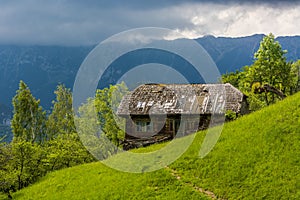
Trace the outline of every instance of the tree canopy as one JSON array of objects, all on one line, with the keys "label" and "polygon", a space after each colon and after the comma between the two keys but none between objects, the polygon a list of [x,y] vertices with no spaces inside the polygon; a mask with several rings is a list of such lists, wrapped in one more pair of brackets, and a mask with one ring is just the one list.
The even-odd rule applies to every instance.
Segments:
[{"label": "tree canopy", "polygon": [[76,127],[75,129],[73,110],[72,105],[72,94],[70,90],[63,85],[58,85],[56,91],[54,92],[56,95],[56,100],[52,102],[53,106],[52,111],[48,118],[47,123],[47,135],[51,138],[56,137],[61,134],[68,134],[75,133],[76,131]]},{"label": "tree canopy", "polygon": [[299,62],[291,63],[293,62],[287,62],[285,55],[288,51],[283,50],[279,42],[275,40],[275,36],[271,33],[263,38],[258,49],[254,54],[254,61],[252,65],[243,67],[242,70],[226,74],[222,76],[222,81],[230,83],[241,90],[241,91],[247,95],[251,110],[256,110],[268,105],[276,102],[282,98],[282,96],[293,94],[299,89],[299,69]]},{"label": "tree canopy", "polygon": [[84,163],[90,162],[95,160],[82,144],[75,129],[72,105],[72,96],[70,90],[60,84],[55,92],[57,100],[53,102],[53,109],[48,117],[40,105],[40,101],[35,99],[31,93],[29,87],[22,81],[20,80],[19,89],[12,101],[14,109],[14,113],[12,123],[13,141],[9,144],[3,143],[0,137],[0,192],[5,192],[10,199],[10,192],[25,187],[34,182],[40,177],[51,171]]},{"label": "tree canopy", "polygon": [[99,88],[96,92],[95,101],[95,105],[96,111],[98,115],[99,124],[103,133],[105,134],[108,139],[112,141],[115,145],[119,146],[121,141],[123,140],[125,135],[124,133],[124,129],[120,126],[124,126],[124,124],[122,125],[122,119],[115,115],[118,106],[121,101],[123,96],[128,92],[128,88],[126,87],[125,83],[120,83],[122,84],[112,85],[108,88],[105,88],[101,90]]},{"label": "tree canopy", "polygon": [[40,105],[40,101],[35,99],[32,95],[27,85],[22,81],[20,81],[19,88],[15,96],[12,101],[14,109],[13,114],[14,112],[13,118],[11,124],[13,134],[15,139],[17,138],[21,138],[27,141],[34,142],[43,142],[45,138],[45,125],[46,113],[42,109]]}]

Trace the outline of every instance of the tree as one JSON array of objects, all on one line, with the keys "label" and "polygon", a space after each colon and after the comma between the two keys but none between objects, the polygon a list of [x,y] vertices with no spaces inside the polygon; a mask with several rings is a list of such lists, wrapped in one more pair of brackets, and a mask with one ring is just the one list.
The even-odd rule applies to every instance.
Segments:
[{"label": "tree", "polygon": [[12,152],[13,158],[11,164],[14,174],[16,178],[16,183],[17,189],[20,189],[27,186],[31,183],[36,182],[37,178],[43,176],[46,172],[43,166],[42,160],[44,159],[45,155],[45,153],[42,146],[37,143],[33,143],[29,141],[27,141],[22,138],[18,138],[13,140],[12,147]]},{"label": "tree", "polygon": [[47,171],[51,171],[73,166],[94,161],[96,160],[92,157],[92,156],[82,144],[78,137],[77,133],[71,133],[69,134],[63,134],[59,135],[55,138],[47,142],[45,149],[47,152],[46,156],[43,162]]},{"label": "tree", "polygon": [[239,85],[239,77],[241,73],[241,72],[237,70],[238,71],[234,72],[227,73],[222,76],[222,80],[221,82],[225,83],[229,83],[235,87],[238,87]]},{"label": "tree", "polygon": [[[246,75],[248,83],[250,83],[251,90],[255,90],[257,88],[252,88],[253,86],[258,87],[262,87],[267,84],[285,93],[290,86],[291,70],[291,64],[286,62],[286,58],[285,55],[287,51],[282,50],[282,48],[278,41],[275,41],[274,34],[270,34],[265,36],[261,42],[258,51],[254,55],[255,60],[253,65],[246,71]],[[265,92],[263,95],[263,101],[268,105],[277,101],[278,99],[274,93],[270,92]]]},{"label": "tree", "polygon": [[292,63],[291,72],[291,84],[290,93],[292,94],[297,92],[300,91],[300,60],[295,61],[297,62]]},{"label": "tree", "polygon": [[110,141],[106,136],[104,132],[101,131],[101,129],[95,106],[95,99],[89,98],[86,103],[80,106],[78,110],[78,115],[75,116],[75,120],[77,128],[78,133],[83,144],[93,156],[99,160],[103,160],[114,154],[118,153],[119,150],[117,146]]},{"label": "tree", "polygon": [[40,101],[35,99],[32,95],[27,85],[22,81],[20,81],[19,88],[15,96],[12,101],[14,109],[13,113],[14,113],[11,126],[14,137],[14,139],[21,138],[25,140],[25,141],[42,143],[46,139],[45,130],[46,113],[42,109],[40,105]]},{"label": "tree", "polygon": [[123,140],[125,135],[123,127],[119,126],[124,126],[123,122],[124,121],[114,114],[117,109],[118,106],[122,99],[122,98],[128,91],[127,87],[126,87],[125,83],[121,83],[121,84],[114,85],[110,85],[110,87],[99,90],[96,91],[95,104],[96,111],[98,115],[99,119],[99,124],[103,133],[107,136],[108,139],[118,146],[119,146],[121,141]]},{"label": "tree", "polygon": [[[10,199],[10,192],[25,187],[34,182],[40,177],[44,176],[47,172],[84,163],[90,162],[95,160],[82,144],[75,129],[74,120],[72,109],[72,96],[70,90],[59,84],[55,93],[57,97],[48,121],[45,113],[39,105],[39,101],[34,98],[26,84],[21,80],[16,96],[13,98],[14,114],[12,122],[12,127],[14,135],[12,143],[7,145],[1,142],[4,139],[0,139],[0,192],[5,192]],[[49,137],[46,136],[48,132]],[[46,129],[47,122],[47,131]]]},{"label": "tree", "polygon": [[11,126],[14,137],[10,147],[10,151],[11,158],[2,171],[4,187],[6,188],[1,187],[3,191],[9,191],[15,188],[20,189],[35,181],[38,177],[44,174],[41,162],[43,154],[41,143],[42,144],[46,141],[45,128],[46,114],[39,105],[40,101],[35,99],[32,95],[27,85],[21,80],[19,84],[19,89],[13,99],[12,102],[14,109],[14,113]]},{"label": "tree", "polygon": [[15,181],[13,170],[10,164],[12,160],[12,152],[10,144],[0,143],[0,192],[3,192],[7,194],[9,199],[11,199],[10,191],[14,191],[14,187]]},{"label": "tree", "polygon": [[240,87],[241,80],[245,78],[245,74],[244,71],[238,71],[237,69],[237,71],[224,74],[223,76],[222,74],[222,83],[229,83],[235,87],[238,88]]},{"label": "tree", "polygon": [[54,92],[56,95],[56,100],[52,102],[53,106],[52,111],[48,118],[47,123],[47,135],[49,136],[49,140],[44,147],[47,149],[47,156],[44,161],[47,166],[47,169],[50,171],[80,164],[93,161],[94,159],[85,148],[82,144],[78,135],[76,129],[74,121],[74,116],[72,104],[72,94],[69,88],[67,88],[63,85],[58,85],[56,91]]},{"label": "tree", "polygon": [[47,135],[51,138],[57,137],[60,134],[69,134],[77,132],[75,126],[74,121],[74,117],[72,105],[72,94],[70,90],[63,85],[58,85],[56,91],[54,92],[56,95],[56,101],[53,101],[53,108],[51,113],[48,118],[47,123]]},{"label": "tree", "polygon": [[286,96],[294,93],[297,89],[297,83],[299,77],[297,63],[286,62],[285,54],[288,52],[283,49],[277,40],[276,42],[273,34],[269,34],[263,38],[257,51],[254,55],[254,63],[250,66],[246,66],[240,71],[223,75],[221,80],[225,83],[228,82],[239,88],[242,92],[248,96],[248,101],[250,106],[250,110],[257,110],[268,105],[280,100]]}]

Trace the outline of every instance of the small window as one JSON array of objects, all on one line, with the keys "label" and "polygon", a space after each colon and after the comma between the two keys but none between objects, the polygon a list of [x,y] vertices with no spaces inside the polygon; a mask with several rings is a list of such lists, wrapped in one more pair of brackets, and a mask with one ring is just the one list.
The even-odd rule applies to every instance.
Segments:
[{"label": "small window", "polygon": [[149,122],[151,121],[136,121],[136,131],[139,132],[151,132],[153,131],[153,127],[151,123]]}]

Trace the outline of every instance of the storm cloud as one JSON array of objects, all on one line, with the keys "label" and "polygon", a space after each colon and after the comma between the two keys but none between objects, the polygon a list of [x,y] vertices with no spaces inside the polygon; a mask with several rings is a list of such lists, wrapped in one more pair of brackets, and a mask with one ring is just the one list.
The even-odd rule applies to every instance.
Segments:
[{"label": "storm cloud", "polygon": [[112,35],[129,29],[143,27],[162,27],[176,30],[189,38],[196,38],[204,35],[227,36],[236,37],[249,35],[257,33],[263,33],[267,34],[271,32],[277,36],[282,35],[299,35],[300,13],[300,5],[299,1],[276,1],[272,0],[266,1],[234,1],[236,0],[223,1],[219,0],[215,1],[204,0],[200,1],[192,0],[186,1],[172,0],[162,1],[140,1],[136,0],[124,1],[120,0],[114,1],[105,1],[87,0],[83,2],[67,0],[40,1],[36,0],[13,1],[0,1],[0,44],[40,44],[63,45],[78,45],[95,44]]}]

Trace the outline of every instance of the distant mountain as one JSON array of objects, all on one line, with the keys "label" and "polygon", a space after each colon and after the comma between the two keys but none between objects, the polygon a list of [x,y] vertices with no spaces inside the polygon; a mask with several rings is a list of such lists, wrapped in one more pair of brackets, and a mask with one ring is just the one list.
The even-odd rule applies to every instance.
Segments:
[{"label": "distant mountain", "polygon": [[0,141],[3,136],[5,137],[3,141],[8,142],[10,142],[12,140],[12,136],[10,128],[11,110],[6,105],[2,104],[0,104]]},{"label": "distant mountain", "polygon": [[[66,47],[58,46],[22,46],[0,45],[0,103],[4,104],[11,109],[11,100],[18,88],[19,81],[23,80],[27,83],[35,97],[41,99],[41,104],[45,109],[50,109],[52,100],[55,98],[53,92],[58,83],[63,83],[68,87],[72,88],[77,71],[84,59],[93,48],[95,46]],[[251,36],[238,38],[231,38],[208,36],[202,38],[196,39],[207,51],[216,63],[221,73],[234,71],[246,65],[250,65],[253,61],[253,54],[258,48],[263,35],[255,35]],[[281,43],[283,48],[288,50],[287,56],[288,60],[296,60],[300,58],[300,36],[292,37],[280,37],[276,39]],[[183,62],[173,57],[167,58],[166,54],[155,51],[154,55],[163,62],[169,63],[170,59],[176,64]],[[133,61],[129,57],[122,60],[122,64],[131,65]],[[140,54],[140,56],[149,55],[149,52]]]},{"label": "distant mountain", "polygon": [[11,118],[10,114],[11,116],[11,112],[8,106],[5,105],[0,103],[0,124],[9,124],[9,121],[7,121]]},{"label": "distant mountain", "polygon": [[91,51],[92,47],[71,47],[49,46],[13,46],[1,45],[0,50],[0,102],[11,108],[11,100],[18,88],[18,84],[20,80],[24,80],[27,83],[35,97],[40,98],[42,105],[49,109],[52,100],[54,96],[53,92],[58,83],[63,83],[68,87],[72,87],[75,76],[80,65],[88,53]]},{"label": "distant mountain", "polygon": [[[260,34],[256,34],[256,35],[244,37],[236,38],[217,37],[211,36],[206,36],[202,38],[196,39],[206,50],[211,56],[217,65],[221,73],[231,72],[241,68],[241,67],[252,64],[254,60],[254,54],[258,49],[261,41],[264,35]],[[288,61],[294,61],[300,59],[300,36],[289,36],[285,37],[279,37],[275,39],[279,42],[284,50],[289,50],[286,56]]]}]

